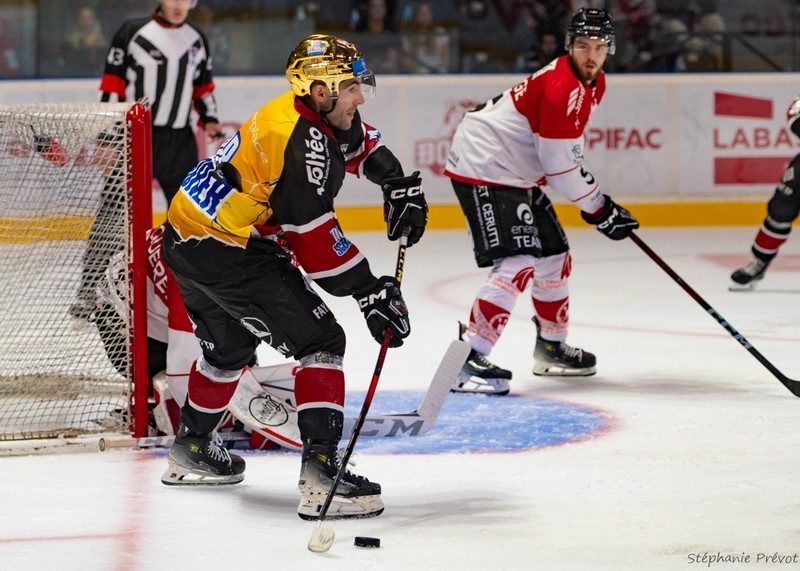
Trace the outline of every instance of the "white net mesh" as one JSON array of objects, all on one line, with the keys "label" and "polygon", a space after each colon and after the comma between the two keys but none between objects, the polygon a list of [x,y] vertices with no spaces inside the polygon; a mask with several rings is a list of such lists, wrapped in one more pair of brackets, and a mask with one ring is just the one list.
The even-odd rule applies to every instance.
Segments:
[{"label": "white net mesh", "polygon": [[129,259],[127,173],[129,126],[126,121],[127,104],[89,104],[0,105],[0,329],[0,440],[61,437],[104,432],[127,431],[130,425],[129,410],[131,395],[127,320],[112,305],[102,302],[96,293],[104,281],[110,258],[117,252]]}]

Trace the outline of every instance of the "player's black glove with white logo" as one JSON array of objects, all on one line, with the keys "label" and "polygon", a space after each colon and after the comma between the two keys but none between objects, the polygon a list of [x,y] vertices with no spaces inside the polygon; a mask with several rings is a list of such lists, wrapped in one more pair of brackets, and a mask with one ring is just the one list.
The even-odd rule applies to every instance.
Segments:
[{"label": "player's black glove with white logo", "polygon": [[396,279],[388,276],[383,276],[370,286],[354,293],[353,295],[363,313],[371,334],[382,345],[386,330],[391,329],[389,347],[399,347],[410,333],[410,323],[406,306],[401,294],[399,283]]},{"label": "player's black glove with white logo", "polygon": [[601,211],[592,215],[582,212],[581,213],[584,220],[589,223],[595,225],[598,230],[613,240],[621,240],[628,237],[634,229],[639,228],[639,223],[631,214],[628,210],[614,202],[608,195],[604,195],[605,200],[605,204]]},{"label": "player's black glove with white logo", "polygon": [[382,186],[384,197],[384,219],[387,224],[387,235],[390,240],[396,240],[400,238],[405,227],[410,228],[407,245],[411,246],[420,240],[424,232],[428,217],[428,209],[425,197],[421,187],[421,180],[419,171],[415,171],[412,175],[403,177],[387,179]]}]

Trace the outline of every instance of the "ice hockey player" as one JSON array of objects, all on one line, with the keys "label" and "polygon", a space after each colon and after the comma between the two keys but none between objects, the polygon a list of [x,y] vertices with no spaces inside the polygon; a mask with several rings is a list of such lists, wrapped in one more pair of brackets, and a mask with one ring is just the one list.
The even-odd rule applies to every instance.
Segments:
[{"label": "ice hockey player", "polygon": [[[767,269],[781,247],[787,240],[792,228],[792,224],[797,218],[800,211],[800,180],[796,177],[800,169],[800,154],[797,154],[788,165],[770,200],[767,204],[767,214],[757,233],[751,248],[753,259],[746,265],[731,274],[732,283],[729,289],[733,291],[748,291],[753,289],[758,282],[764,278]],[[787,119],[788,127],[795,136],[800,137],[800,96],[792,101],[787,111]]]},{"label": "ice hockey player", "polygon": [[[298,423],[304,447],[298,484],[301,495],[298,513],[304,519],[316,519],[338,468],[337,449],[343,430],[345,332],[313,286],[317,286],[334,296],[352,296],[363,313],[372,336],[381,343],[388,331],[391,346],[399,346],[410,333],[409,316],[397,281],[393,276],[374,277],[367,259],[345,235],[337,220],[333,203],[347,172],[364,177],[382,187],[388,239],[397,241],[407,228],[409,246],[420,240],[427,221],[427,208],[418,173],[405,176],[397,158],[381,143],[379,131],[362,122],[358,107],[374,95],[374,78],[357,46],[330,35],[315,34],[301,41],[288,58],[286,74],[292,90],[266,103],[223,145],[214,157],[202,160],[187,176],[169,208],[163,255],[177,282],[203,351],[190,372],[187,400],[181,410],[181,423],[162,480],[167,485],[234,484],[244,479],[245,461],[221,447],[214,429],[234,392],[244,367],[252,360],[257,344],[263,341],[283,355],[301,362],[294,381]],[[331,518],[376,516],[384,511],[380,485],[346,470],[327,515]],[[275,240],[282,235],[305,274],[292,264],[287,251]]]},{"label": "ice hockey player", "polygon": [[[147,291],[148,372],[152,433],[171,437],[177,432],[180,422],[180,408],[186,399],[190,371],[194,362],[202,353],[176,283],[168,267],[163,263],[161,246],[165,228],[163,224],[148,231]],[[97,327],[106,352],[111,362],[122,375],[127,374],[128,353],[128,311],[126,274],[128,270],[122,251],[111,258],[97,288],[93,322]],[[249,440],[237,440],[234,445],[238,448],[262,449],[288,445],[286,439],[252,430],[247,420],[239,417],[232,411],[230,417],[221,419],[226,432],[249,433]],[[284,365],[251,369],[254,378],[269,377],[271,385],[293,388],[293,363],[288,362]],[[293,426],[279,429],[282,434],[294,434],[297,430]],[[271,395],[283,401],[285,392]]]},{"label": "ice hockey player", "polygon": [[601,190],[598,179],[584,165],[584,131],[596,107],[600,104],[606,87],[603,65],[615,48],[615,28],[606,10],[578,9],[567,26],[565,46],[568,52],[505,92],[465,113],[454,135],[445,170],[466,217],[478,266],[491,268],[472,305],[467,327],[460,326],[460,332],[473,350],[452,391],[507,395],[512,372],[492,364],[487,357],[502,333],[519,295],[530,286],[536,330],[533,374],[559,376],[586,376],[595,374],[596,356],[566,343],[568,320],[568,279],[572,269],[567,237],[542,186],[549,186],[580,208],[583,218],[612,240],[624,239],[639,225],[636,219]]}]

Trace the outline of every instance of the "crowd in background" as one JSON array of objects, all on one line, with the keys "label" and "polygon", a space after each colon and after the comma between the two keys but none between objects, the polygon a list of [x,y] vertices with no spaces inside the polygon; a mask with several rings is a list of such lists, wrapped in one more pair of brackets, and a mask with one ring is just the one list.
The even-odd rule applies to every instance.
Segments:
[{"label": "crowd in background", "polygon": [[[370,66],[377,73],[510,73],[534,71],[564,52],[564,26],[575,9],[582,7],[606,8],[612,14],[617,30],[617,52],[606,65],[609,72],[737,71],[731,48],[738,46],[765,71],[796,69],[793,55],[774,41],[783,36],[794,37],[795,0],[762,0],[761,5],[767,16],[756,15],[751,26],[746,6],[755,0],[490,0],[348,0],[341,1],[273,0],[201,0],[189,17],[206,33],[212,48],[216,75],[281,74],[284,61],[269,54],[285,52],[282,40],[290,43],[311,32],[331,32],[355,41],[369,57]],[[150,14],[156,2],[145,0],[22,0],[0,2],[0,78],[99,77],[112,34],[124,20]],[[752,39],[757,35],[773,40],[773,51]]]}]

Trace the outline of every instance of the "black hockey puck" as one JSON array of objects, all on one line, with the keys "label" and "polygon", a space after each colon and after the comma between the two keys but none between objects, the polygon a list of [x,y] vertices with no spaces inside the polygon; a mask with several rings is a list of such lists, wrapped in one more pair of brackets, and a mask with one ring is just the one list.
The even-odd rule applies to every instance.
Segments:
[{"label": "black hockey puck", "polygon": [[374,548],[380,548],[380,538],[371,537],[357,536],[354,541],[354,545],[357,547]]}]

